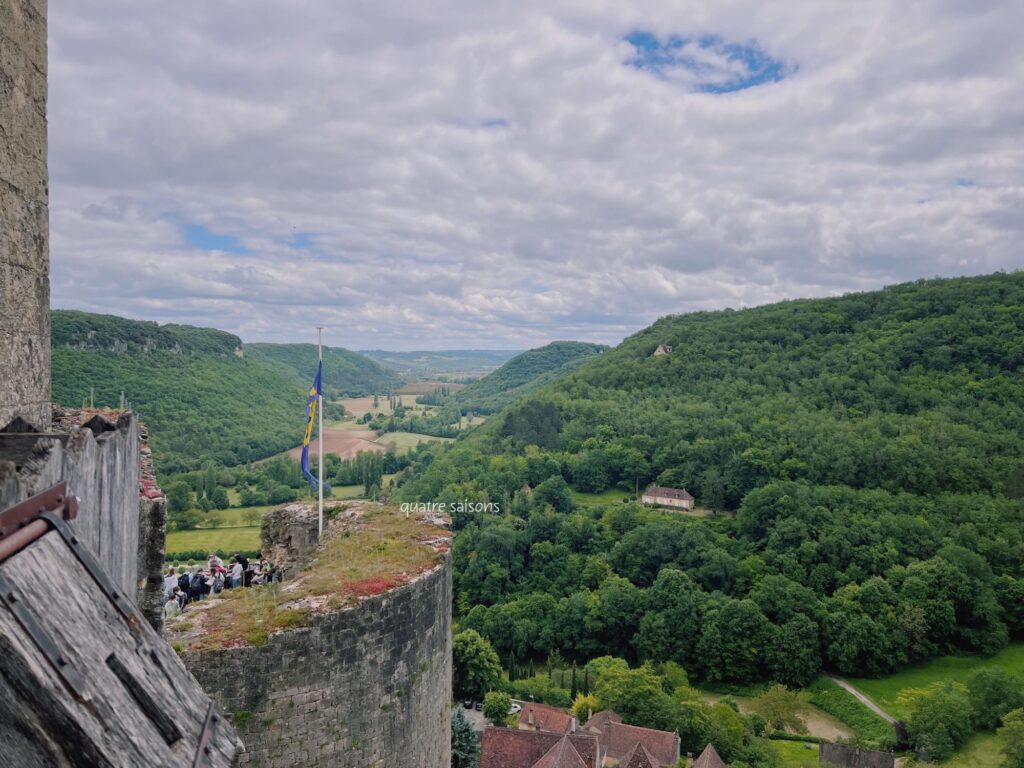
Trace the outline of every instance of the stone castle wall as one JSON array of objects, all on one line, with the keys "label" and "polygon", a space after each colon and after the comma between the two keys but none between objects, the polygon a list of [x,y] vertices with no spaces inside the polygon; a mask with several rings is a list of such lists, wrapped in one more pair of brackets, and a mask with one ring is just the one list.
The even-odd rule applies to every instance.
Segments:
[{"label": "stone castle wall", "polygon": [[0,426],[18,415],[43,430],[50,424],[50,346],[47,142],[47,51],[46,0],[0,0],[0,372]]},{"label": "stone castle wall", "polygon": [[264,646],[184,653],[184,661],[197,680],[233,718],[239,735],[247,750],[239,764],[259,768],[334,766],[341,768],[446,768],[450,767],[451,635],[451,562],[448,556],[444,562],[415,581],[364,601],[356,608],[314,617],[311,626],[272,635]]}]

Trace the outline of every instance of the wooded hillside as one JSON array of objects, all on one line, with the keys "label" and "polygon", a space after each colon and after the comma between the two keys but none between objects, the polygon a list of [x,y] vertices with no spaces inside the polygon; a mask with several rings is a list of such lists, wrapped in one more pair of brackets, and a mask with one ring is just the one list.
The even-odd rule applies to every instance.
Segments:
[{"label": "wooded hillside", "polygon": [[[149,428],[156,468],[162,477],[213,463],[219,466],[232,466],[271,456],[300,443],[304,429],[306,397],[316,368],[316,349],[311,345],[256,345],[260,350],[253,352],[234,335],[217,330],[131,320],[111,316],[59,310],[53,312],[52,380],[54,401],[73,407],[93,402],[98,406],[118,406],[122,392]],[[345,350],[329,350],[325,356],[325,392],[369,393],[393,380],[377,363]]]},{"label": "wooded hillside", "polygon": [[571,341],[556,341],[545,346],[519,354],[491,373],[456,393],[453,400],[461,406],[463,412],[471,411],[478,414],[489,414],[495,412],[566,373],[578,367],[588,359],[607,349],[602,345]]},{"label": "wooded hillside", "polygon": [[[481,630],[504,656],[537,658],[555,650],[578,661],[604,653],[635,659],[674,660],[707,680],[740,682],[768,678],[804,685],[822,665],[848,673],[879,674],[942,652],[994,650],[1024,633],[1024,382],[1024,272],[965,279],[924,281],[833,299],[793,301],[742,311],[705,312],[665,318],[492,418],[472,435],[416,464],[400,491],[405,498],[435,501],[479,500],[503,502],[507,516],[456,516],[456,587],[461,626]],[[643,509],[633,503],[587,502],[586,493],[641,488],[651,482],[688,489],[713,516],[703,517]],[[651,356],[660,343],[674,347],[670,355]]]}]

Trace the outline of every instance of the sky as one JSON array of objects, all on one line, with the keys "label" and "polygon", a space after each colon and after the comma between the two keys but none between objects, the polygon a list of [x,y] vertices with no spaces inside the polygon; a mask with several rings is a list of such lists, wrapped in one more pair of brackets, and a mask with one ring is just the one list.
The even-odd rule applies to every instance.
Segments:
[{"label": "sky", "polygon": [[559,338],[614,343],[668,314],[861,291],[921,278],[991,273],[1024,267],[1024,1],[678,2],[671,0],[434,0],[430,2],[266,0],[52,0],[49,5],[50,206],[52,306],[231,330],[247,341],[313,341],[321,324],[328,344],[358,349],[528,348]]}]

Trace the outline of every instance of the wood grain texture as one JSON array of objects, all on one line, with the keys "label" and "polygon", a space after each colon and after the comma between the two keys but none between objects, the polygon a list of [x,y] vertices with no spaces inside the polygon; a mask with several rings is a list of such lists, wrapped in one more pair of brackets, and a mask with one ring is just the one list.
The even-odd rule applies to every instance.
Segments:
[{"label": "wood grain texture", "polygon": [[[67,660],[84,678],[83,695],[77,699],[8,608],[0,606],[0,738],[5,746],[0,752],[0,766],[193,766],[210,700],[173,651],[136,611],[131,626],[103,595],[92,578],[53,531],[1,564],[0,571],[39,625],[57,643]],[[232,766],[239,746],[232,729],[222,718],[213,734],[206,765],[216,768]]]}]

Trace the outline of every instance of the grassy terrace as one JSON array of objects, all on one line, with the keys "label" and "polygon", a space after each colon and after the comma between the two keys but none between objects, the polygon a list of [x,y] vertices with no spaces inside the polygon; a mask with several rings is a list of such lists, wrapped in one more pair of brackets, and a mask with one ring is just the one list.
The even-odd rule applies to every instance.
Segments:
[{"label": "grassy terrace", "polygon": [[308,625],[313,615],[355,606],[359,599],[381,593],[409,581],[438,564],[448,547],[448,530],[414,518],[407,518],[396,509],[365,502],[333,506],[327,533],[313,564],[294,578],[281,584],[225,591],[218,596],[191,607],[179,618],[168,623],[168,638],[177,650],[195,650],[264,644],[275,631]]},{"label": "grassy terrace", "polygon": [[848,678],[850,682],[866,694],[885,710],[897,718],[906,718],[909,714],[908,710],[898,702],[899,694],[906,689],[922,688],[937,682],[955,682],[964,683],[973,672],[985,667],[998,666],[1019,677],[1024,677],[1024,643],[1013,643],[992,656],[949,656],[936,658],[924,664],[881,678]]}]

